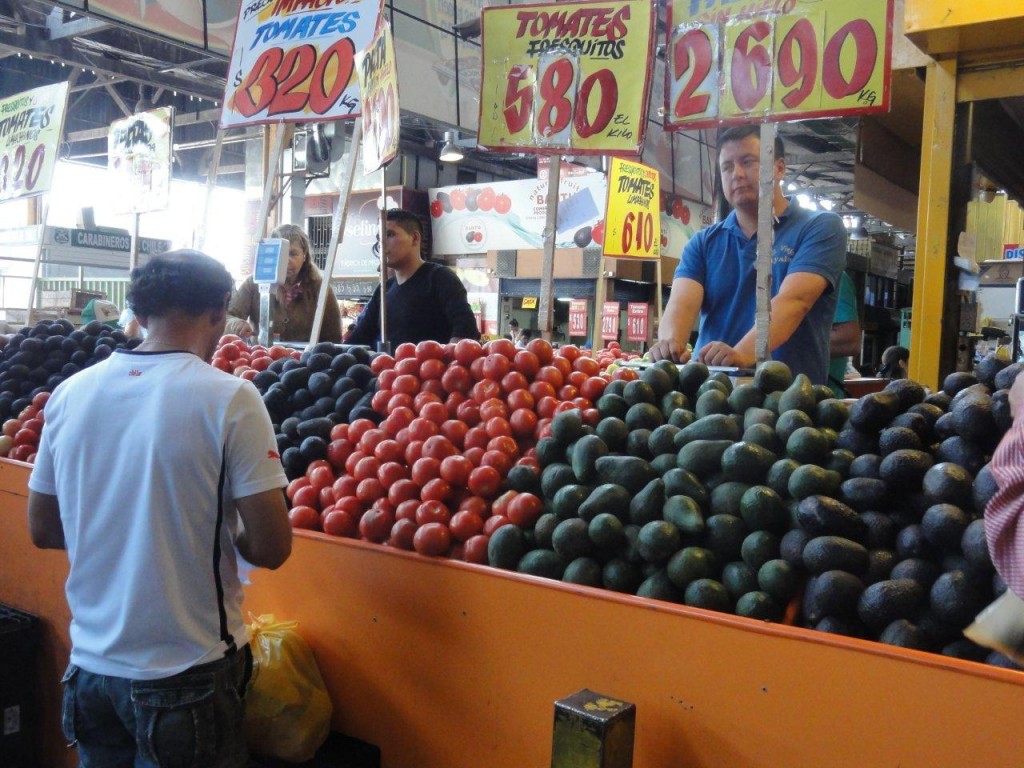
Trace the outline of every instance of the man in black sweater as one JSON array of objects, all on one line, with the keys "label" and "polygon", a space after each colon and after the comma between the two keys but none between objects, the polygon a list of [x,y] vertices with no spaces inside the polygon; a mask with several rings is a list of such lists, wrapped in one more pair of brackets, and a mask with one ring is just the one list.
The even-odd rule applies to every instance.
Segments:
[{"label": "man in black sweater", "polygon": [[[424,261],[421,256],[422,226],[418,217],[407,209],[392,209],[387,211],[387,227],[385,232],[384,263],[394,274],[387,280],[386,299],[388,340],[393,351],[401,343],[434,340],[444,343],[464,338],[479,339],[479,329],[468,302],[465,288],[452,270],[442,265]],[[375,346],[380,340],[380,289],[378,285],[369,302],[353,324],[345,341],[351,344],[364,344]]]}]

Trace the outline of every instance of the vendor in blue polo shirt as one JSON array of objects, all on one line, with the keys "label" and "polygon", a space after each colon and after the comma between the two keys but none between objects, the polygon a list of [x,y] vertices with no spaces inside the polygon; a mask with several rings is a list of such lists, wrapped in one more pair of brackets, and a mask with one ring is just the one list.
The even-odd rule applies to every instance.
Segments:
[{"label": "vendor in blue polo shirt", "polygon": [[[760,127],[747,125],[727,129],[719,136],[719,162],[723,192],[734,211],[722,221],[697,233],[685,246],[659,330],[659,341],[651,349],[652,358],[686,362],[691,358],[686,346],[697,317],[701,318],[695,358],[709,365],[753,367],[755,360],[755,291],[760,152]],[[846,233],[840,217],[828,212],[807,210],[782,194],[781,185],[786,169],[782,141],[776,137],[773,204],[775,214],[770,335],[771,356],[788,364],[794,373],[806,373],[815,384],[826,383],[829,364],[829,340],[837,299],[837,287],[846,262]]]}]

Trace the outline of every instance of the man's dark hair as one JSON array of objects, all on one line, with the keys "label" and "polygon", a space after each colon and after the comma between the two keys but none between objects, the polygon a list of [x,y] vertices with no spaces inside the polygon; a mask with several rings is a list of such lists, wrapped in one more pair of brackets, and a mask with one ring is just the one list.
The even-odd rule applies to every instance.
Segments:
[{"label": "man's dark hair", "polygon": [[189,315],[200,315],[210,310],[224,309],[233,287],[233,279],[221,263],[199,251],[184,249],[168,252],[152,258],[148,263],[133,270],[127,296],[128,303],[138,317],[161,317],[178,310]]},{"label": "man's dark hair", "polygon": [[393,222],[410,234],[414,232],[419,233],[422,239],[423,233],[423,228],[419,217],[414,213],[406,209],[397,208],[387,210],[385,219],[389,222]]},{"label": "man's dark hair", "polygon": [[[731,126],[718,134],[718,146],[720,147],[726,143],[732,141],[740,141],[751,136],[756,136],[760,141],[761,131],[760,126],[755,124]],[[775,159],[785,159],[785,149],[783,141],[780,136],[776,134],[774,145],[774,151]]]}]

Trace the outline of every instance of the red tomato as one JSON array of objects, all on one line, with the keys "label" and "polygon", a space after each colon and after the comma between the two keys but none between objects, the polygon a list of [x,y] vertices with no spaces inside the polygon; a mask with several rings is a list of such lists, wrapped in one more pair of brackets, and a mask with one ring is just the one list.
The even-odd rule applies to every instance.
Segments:
[{"label": "red tomato", "polygon": [[581,351],[576,345],[570,344],[561,346],[559,350],[559,355],[571,362],[580,357]]},{"label": "red tomato", "polygon": [[385,497],[385,490],[382,484],[376,477],[371,477],[360,481],[356,490],[356,497],[361,501],[368,504]]},{"label": "red tomato", "polygon": [[412,440],[423,441],[439,433],[440,429],[439,425],[434,421],[421,417],[416,417],[409,425],[409,435]]},{"label": "red tomato", "polygon": [[447,394],[440,379],[432,379],[423,382],[421,388],[421,394],[429,394],[433,396],[439,401],[443,401]]},{"label": "red tomato", "polygon": [[311,530],[319,530],[320,526],[320,516],[317,510],[308,506],[296,506],[289,510],[288,516],[291,527],[295,528]]},{"label": "red tomato", "polygon": [[524,466],[529,467],[535,470],[539,473],[541,469],[539,463],[535,457],[524,456],[516,461],[516,466]]},{"label": "red tomato", "polygon": [[311,486],[319,490],[323,488],[332,486],[336,479],[333,471],[329,465],[322,465],[311,469],[307,472]]},{"label": "red tomato", "polygon": [[426,340],[419,342],[416,346],[416,357],[421,363],[427,360],[441,360],[444,355],[444,345],[434,340]]},{"label": "red tomato", "polygon": [[576,408],[582,412],[587,410],[593,407],[593,403],[588,399],[584,397],[578,396],[573,399],[573,403]]},{"label": "red tomato", "polygon": [[388,538],[395,521],[394,513],[387,510],[371,508],[364,513],[359,522],[358,528],[361,536],[366,540],[377,543],[382,543]]},{"label": "red tomato", "polygon": [[465,423],[454,419],[448,419],[441,426],[441,433],[448,438],[455,447],[461,449],[464,445],[464,440],[469,428]]},{"label": "red tomato", "polygon": [[632,381],[636,380],[640,377],[634,368],[620,367],[612,375],[612,380]]},{"label": "red tomato", "polygon": [[559,403],[556,397],[552,396],[545,396],[539,399],[536,408],[536,412],[541,419],[550,419],[554,414]]},{"label": "red tomato", "polygon": [[468,400],[458,405],[456,409],[456,418],[465,424],[469,427],[473,427],[480,423],[481,419],[479,405],[473,400]]},{"label": "red tomato", "polygon": [[349,425],[344,423],[340,424],[337,424],[332,427],[330,434],[330,441],[333,441],[341,439],[347,439],[349,435]]},{"label": "red tomato", "polygon": [[22,427],[23,423],[21,419],[16,419],[12,418],[5,421],[3,425],[2,432],[4,436],[13,437]]},{"label": "red tomato", "polygon": [[483,367],[483,373],[486,378],[495,381],[500,381],[511,370],[511,364],[510,360],[507,356],[500,354],[489,354],[484,358]]},{"label": "red tomato", "polygon": [[468,539],[464,543],[463,559],[467,562],[484,565],[488,565],[487,550],[490,536],[483,534],[479,534]]},{"label": "red tomato", "polygon": [[382,484],[386,485],[388,489],[387,496],[388,500],[397,505],[410,500],[419,500],[420,492],[420,486],[411,479],[400,478],[389,485],[382,480]]},{"label": "red tomato", "polygon": [[602,377],[598,376],[589,377],[589,378],[580,385],[580,395],[594,402],[601,397],[607,385],[608,381]]},{"label": "red tomato", "polygon": [[555,414],[565,411],[570,410],[577,410],[575,404],[571,401],[562,401],[557,404],[555,408]]},{"label": "red tomato", "polygon": [[451,545],[451,536],[446,524],[434,522],[419,527],[414,536],[414,548],[416,552],[428,556],[441,556],[448,552]]},{"label": "red tomato", "polygon": [[401,519],[407,519],[415,522],[416,513],[422,503],[418,497],[418,487],[417,489],[417,497],[414,499],[404,500],[397,505],[395,514],[396,520]]},{"label": "red tomato", "polygon": [[440,402],[426,402],[419,412],[420,416],[431,421],[440,426],[448,419],[448,412],[446,406]]},{"label": "red tomato", "polygon": [[509,420],[512,433],[516,438],[526,438],[532,435],[536,428],[538,423],[538,416],[534,411],[528,408],[520,408],[515,410]]},{"label": "red tomato", "polygon": [[411,479],[422,488],[430,481],[440,476],[440,460],[428,457],[421,457],[412,464],[411,471]]},{"label": "red tomato", "polygon": [[232,344],[235,342],[242,341],[241,337],[236,334],[223,334],[218,341],[218,348],[228,344]]},{"label": "red tomato", "polygon": [[463,487],[467,485],[469,476],[473,469],[473,466],[469,459],[461,455],[452,455],[442,460],[440,466],[440,477],[452,486]]},{"label": "red tomato", "polygon": [[485,451],[485,447],[472,447],[464,449],[463,455],[470,460],[474,467],[480,466]]},{"label": "red tomato", "polygon": [[379,376],[380,373],[386,370],[393,368],[395,364],[395,360],[391,355],[384,353],[375,355],[370,364],[370,368],[373,374]]},{"label": "red tomato", "polygon": [[415,358],[416,354],[416,347],[413,343],[405,343],[399,344],[395,351],[395,359],[399,361],[404,359]]},{"label": "red tomato", "polygon": [[469,370],[472,378],[475,381],[479,381],[485,378],[483,369],[485,358],[482,356],[472,361],[469,366]]},{"label": "red tomato", "polygon": [[508,406],[504,401],[499,398],[491,398],[480,405],[480,417],[483,422],[487,422],[494,418],[507,418],[509,414]]},{"label": "red tomato", "polygon": [[445,366],[442,360],[435,358],[430,358],[423,361],[420,366],[419,373],[419,378],[424,381],[428,380],[441,379],[445,371]]},{"label": "red tomato", "polygon": [[371,407],[379,413],[387,413],[387,408],[393,393],[389,390],[381,389],[374,393],[371,402]]},{"label": "red tomato", "polygon": [[507,401],[507,407],[512,411],[518,410],[524,408],[532,410],[535,409],[536,401],[533,395],[527,389],[519,389],[508,394]]},{"label": "red tomato", "polygon": [[488,354],[496,354],[504,356],[509,361],[513,360],[517,351],[514,342],[507,338],[499,338],[488,342],[487,347]]},{"label": "red tomato", "polygon": [[505,393],[509,393],[520,390],[527,390],[529,383],[525,375],[517,371],[510,371],[507,375],[502,378],[501,383],[502,389]]},{"label": "red tomato", "polygon": [[350,475],[354,475],[356,467],[359,461],[366,457],[365,453],[357,449],[352,452],[345,461],[344,470]]},{"label": "red tomato", "polygon": [[296,491],[311,484],[307,477],[303,476],[292,480],[288,485],[286,489],[286,496],[289,501],[293,501]]},{"label": "red tomato", "polygon": [[509,436],[513,433],[508,420],[504,417],[496,416],[486,421],[485,428],[488,437],[493,438],[501,436]]},{"label": "red tomato", "polygon": [[388,435],[383,429],[375,428],[365,432],[361,438],[358,446],[360,450],[369,455],[373,453],[381,442],[388,440]]},{"label": "red tomato", "polygon": [[481,461],[481,465],[478,469],[489,467],[495,468],[499,473],[500,477],[504,477],[514,464],[514,459],[508,454],[503,451],[497,450],[486,450]]},{"label": "red tomato", "polygon": [[[555,390],[563,386],[565,379],[563,373],[554,365],[541,367],[536,376],[535,382],[544,382],[548,384]],[[535,396],[538,394],[533,392]]]},{"label": "red tomato", "polygon": [[330,535],[342,537],[353,538],[358,534],[358,518],[347,510],[335,508],[323,515],[322,520],[322,527],[324,532]]},{"label": "red tomato", "polygon": [[392,389],[394,381],[398,376],[398,372],[393,369],[388,369],[380,373],[377,380],[379,389]]},{"label": "red tomato", "polygon": [[255,368],[247,368],[239,374],[238,373],[239,377],[245,380],[250,381],[254,379],[258,372]]},{"label": "red tomato", "polygon": [[518,495],[518,491],[510,490],[503,493],[494,500],[491,507],[492,514],[498,516],[507,517],[508,506],[514,498]]},{"label": "red tomato", "polygon": [[405,452],[405,461],[407,465],[411,467],[416,461],[420,459],[422,455],[423,441],[413,440],[408,443]]},{"label": "red tomato", "polygon": [[457,453],[454,445],[447,438],[442,435],[436,435],[429,438],[424,442],[423,451],[423,456],[435,459],[440,462],[444,459]]},{"label": "red tomato", "polygon": [[483,348],[479,342],[471,339],[462,339],[455,344],[454,355],[456,361],[463,366],[468,366],[475,360],[479,358],[483,355]]},{"label": "red tomato", "polygon": [[379,468],[377,477],[385,488],[390,489],[395,483],[409,478],[409,469],[404,463],[404,454],[397,460],[392,460],[382,463]]},{"label": "red tomato", "polygon": [[422,488],[420,495],[421,500],[426,501],[436,500],[442,502],[446,501],[452,494],[452,487],[448,482],[438,477],[427,482]]},{"label": "red tomato", "polygon": [[451,365],[445,371],[441,378],[442,385],[447,393],[458,392],[466,393],[470,391],[473,381],[469,369],[461,365]]},{"label": "red tomato", "polygon": [[339,500],[345,497],[354,497],[357,486],[359,481],[350,475],[344,475],[336,480],[332,487],[334,491],[335,499]]},{"label": "red tomato", "polygon": [[556,388],[547,381],[537,380],[529,385],[529,392],[538,403],[544,397],[556,397]]},{"label": "red tomato", "polygon": [[362,437],[368,430],[375,429],[377,425],[372,421],[368,419],[357,419],[349,425],[348,439],[352,441],[354,444],[358,444]]},{"label": "red tomato", "polygon": [[442,501],[434,499],[426,499],[420,505],[417,510],[415,519],[418,525],[422,525],[432,522],[436,522],[447,524],[451,518],[451,514]]},{"label": "red tomato", "polygon": [[318,510],[320,509],[319,500],[319,488],[308,485],[297,490],[294,495],[293,502],[293,506],[307,506]]},{"label": "red tomato", "polygon": [[541,365],[548,365],[554,356],[554,351],[550,343],[542,338],[535,338],[528,343],[526,349],[537,357]]},{"label": "red tomato", "polygon": [[568,384],[579,389],[582,384],[589,378],[588,375],[580,371],[575,370],[570,373],[566,380]]},{"label": "red tomato", "polygon": [[509,521],[516,525],[527,529],[532,528],[543,513],[544,507],[543,501],[532,493],[520,493],[509,503],[507,514]]},{"label": "red tomato", "polygon": [[484,521],[479,515],[474,512],[468,511],[460,511],[451,517],[449,524],[449,529],[454,539],[461,542],[465,542],[472,537],[481,533],[483,529]]},{"label": "red tomato", "polygon": [[572,372],[572,363],[567,358],[556,355],[552,360],[550,367],[554,367],[562,374],[563,380]]},{"label": "red tomato", "polygon": [[393,382],[391,392],[413,396],[419,393],[420,389],[420,381],[416,376],[410,375],[399,375]]},{"label": "red tomato", "polygon": [[601,419],[600,413],[596,408],[588,408],[583,411],[583,419],[586,424],[595,428]]},{"label": "red tomato", "polygon": [[598,362],[592,358],[584,356],[580,356],[574,360],[573,366],[575,371],[584,373],[587,376],[597,376],[600,370],[600,366]]},{"label": "red tomato", "polygon": [[458,511],[467,511],[474,512],[484,520],[491,515],[491,508],[489,502],[481,497],[473,495],[469,495],[462,499],[458,505]]},{"label": "red tomato", "polygon": [[490,437],[484,427],[472,427],[467,432],[464,441],[464,448],[469,449],[478,447],[483,448],[489,441]]},{"label": "red tomato", "polygon": [[503,515],[491,514],[493,515],[485,520],[484,525],[483,533],[488,536],[492,535],[497,530],[505,525],[510,524],[507,518]]},{"label": "red tomato", "polygon": [[418,377],[420,363],[413,356],[412,358],[407,358],[397,361],[393,370],[400,376],[411,376]]},{"label": "red tomato", "polygon": [[565,385],[558,390],[558,398],[563,401],[570,401],[576,398],[579,393],[577,387],[570,385]]},{"label": "red tomato", "polygon": [[388,539],[387,544],[398,549],[412,551],[414,537],[418,527],[414,521],[409,519],[397,519],[393,525]]},{"label": "red tomato", "polygon": [[356,479],[360,481],[372,478],[376,478],[380,466],[380,462],[375,456],[366,456],[358,461],[354,469],[351,473]]},{"label": "red tomato", "polygon": [[374,501],[370,508],[388,511],[394,514],[396,505],[390,502],[385,496]]},{"label": "red tomato", "polygon": [[[487,498],[493,498],[501,486],[502,478],[502,474],[494,466],[482,465],[476,468],[470,473],[468,485],[471,492],[475,495]],[[496,452],[497,455],[505,456]],[[484,457],[486,460],[486,453]]]}]

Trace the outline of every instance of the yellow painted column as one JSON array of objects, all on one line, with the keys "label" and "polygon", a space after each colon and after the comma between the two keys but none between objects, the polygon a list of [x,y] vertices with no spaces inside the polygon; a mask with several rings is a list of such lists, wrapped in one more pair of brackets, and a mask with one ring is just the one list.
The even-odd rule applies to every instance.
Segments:
[{"label": "yellow painted column", "polygon": [[925,87],[920,184],[917,223],[917,245],[912,310],[912,325],[909,370],[909,377],[935,390],[939,384],[939,368],[947,263],[949,212],[952,163],[957,60],[951,58],[938,61],[928,66]]}]

